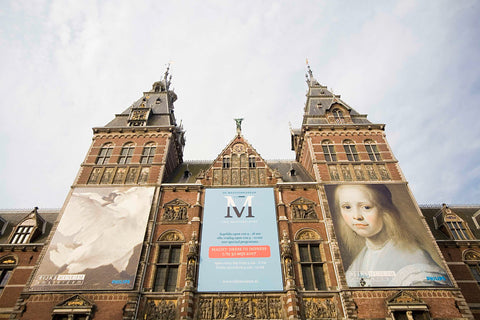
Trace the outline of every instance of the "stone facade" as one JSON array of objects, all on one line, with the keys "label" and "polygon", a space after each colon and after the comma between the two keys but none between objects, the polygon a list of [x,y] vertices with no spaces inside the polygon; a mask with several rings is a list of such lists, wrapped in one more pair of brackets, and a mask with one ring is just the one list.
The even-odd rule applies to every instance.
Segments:
[{"label": "stone facade", "polygon": [[[395,191],[398,184],[410,195],[404,178],[385,137],[384,125],[372,123],[315,80],[310,70],[307,76],[308,91],[301,129],[292,130],[292,149],[295,153],[295,160],[271,161],[264,159],[244,137],[241,130],[241,121],[237,120],[237,133],[212,162],[183,161],[184,130],[176,124],[173,103],[177,98],[171,87],[167,69],[164,79],[155,83],[140,99],[104,127],[94,128],[93,141],[59,217],[55,231],[69,241],[68,232],[79,237],[87,231],[71,230],[60,223],[73,215],[71,207],[86,198],[95,203],[99,221],[105,221],[106,209],[113,216],[119,215],[117,199],[126,199],[126,195],[142,188],[154,188],[149,212],[145,212],[145,230],[142,241],[133,247],[126,262],[124,258],[97,266],[94,261],[88,264],[94,270],[117,269],[119,276],[134,272],[133,280],[116,278],[94,290],[83,286],[89,274],[88,267],[79,268],[83,261],[60,255],[63,242],[42,250],[39,259],[35,259],[37,270],[17,301],[18,309],[9,319],[276,319],[452,319],[473,318],[460,290],[449,271],[440,279],[453,281],[449,286],[424,286],[418,285],[348,286],[345,252],[332,199],[333,188],[344,185],[374,184]],[[198,276],[201,259],[202,237],[206,192],[216,188],[268,188],[273,192],[282,284],[283,290],[269,291],[198,292]],[[88,248],[95,246],[83,238],[64,250],[74,253],[84,245]],[[418,218],[417,228],[423,229],[429,242],[434,242],[423,218]],[[112,238],[102,237],[115,252],[116,243]],[[117,239],[130,236],[124,224]],[[83,257],[95,260],[95,253],[87,249]],[[428,252],[434,255],[441,251],[430,243]],[[44,275],[40,272],[49,268],[56,274]],[[121,224],[121,217],[112,220],[110,224]],[[79,230],[85,229],[86,223],[78,221]],[[419,213],[418,205],[412,204],[415,212]],[[242,214],[243,210],[235,212],[239,218]],[[99,191],[110,189],[106,195]],[[438,260],[438,267],[446,263]]]}]

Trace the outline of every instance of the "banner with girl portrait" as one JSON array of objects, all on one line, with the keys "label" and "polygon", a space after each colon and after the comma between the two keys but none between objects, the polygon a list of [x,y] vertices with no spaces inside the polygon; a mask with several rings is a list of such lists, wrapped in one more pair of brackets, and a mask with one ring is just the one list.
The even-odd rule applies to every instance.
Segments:
[{"label": "banner with girl portrait", "polygon": [[343,184],[339,185],[326,185],[325,189],[342,258],[348,286],[353,287],[416,287],[451,286],[451,282],[446,272],[445,265],[436,248],[433,240],[427,231],[420,214],[405,184]]}]

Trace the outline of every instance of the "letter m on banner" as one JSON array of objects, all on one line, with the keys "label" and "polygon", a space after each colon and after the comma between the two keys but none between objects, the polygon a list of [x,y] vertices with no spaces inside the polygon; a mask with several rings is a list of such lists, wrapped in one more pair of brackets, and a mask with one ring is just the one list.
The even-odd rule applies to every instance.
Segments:
[{"label": "letter m on banner", "polygon": [[231,208],[235,213],[238,218],[240,218],[241,217],[246,206],[247,208],[247,218],[253,218],[252,211],[252,202],[253,196],[247,196],[244,203],[242,209],[241,207],[241,211],[239,211],[235,203],[235,202],[231,196],[224,196],[227,200],[227,214],[224,218],[232,218],[231,212]]}]

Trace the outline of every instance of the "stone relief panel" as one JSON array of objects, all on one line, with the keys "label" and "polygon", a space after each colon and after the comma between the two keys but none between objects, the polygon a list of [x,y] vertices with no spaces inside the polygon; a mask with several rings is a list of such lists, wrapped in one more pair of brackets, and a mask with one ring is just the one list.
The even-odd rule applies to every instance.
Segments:
[{"label": "stone relief panel", "polygon": [[162,234],[159,238],[158,241],[173,242],[179,242],[184,241],[184,238],[182,234],[176,231],[170,230],[172,231],[167,231]]},{"label": "stone relief panel", "polygon": [[169,202],[164,205],[164,212],[162,216],[162,222],[181,223],[187,223],[188,219],[187,211],[190,205],[182,200],[176,199]]},{"label": "stone relief panel", "polygon": [[315,211],[316,202],[315,204],[315,202],[302,197],[290,202],[290,206],[292,214],[292,218],[295,220],[307,220],[318,219],[318,217]]},{"label": "stone relief panel", "polygon": [[338,309],[334,298],[302,298],[303,309],[303,313],[304,319],[310,320],[323,319],[334,319],[338,318]]},{"label": "stone relief panel", "polygon": [[173,320],[177,319],[177,300],[161,300],[149,301],[147,304],[144,317],[141,319],[150,320]]},{"label": "stone relief panel", "polygon": [[385,164],[358,164],[354,165],[350,164],[344,164],[338,165],[332,164],[328,166],[328,170],[331,181],[382,181],[391,180],[391,176]]},{"label": "stone relief panel", "polygon": [[236,319],[240,320],[255,319],[284,319],[280,298],[274,297],[245,298],[237,297],[227,297],[225,298],[200,298],[198,304],[195,319],[199,320],[208,319]]}]

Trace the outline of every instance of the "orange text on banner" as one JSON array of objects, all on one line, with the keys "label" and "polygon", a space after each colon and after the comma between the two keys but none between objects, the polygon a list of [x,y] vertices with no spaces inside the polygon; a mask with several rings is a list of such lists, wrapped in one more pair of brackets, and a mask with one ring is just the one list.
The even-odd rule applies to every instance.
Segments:
[{"label": "orange text on banner", "polygon": [[270,246],[210,246],[209,249],[209,258],[261,258],[270,257]]}]

